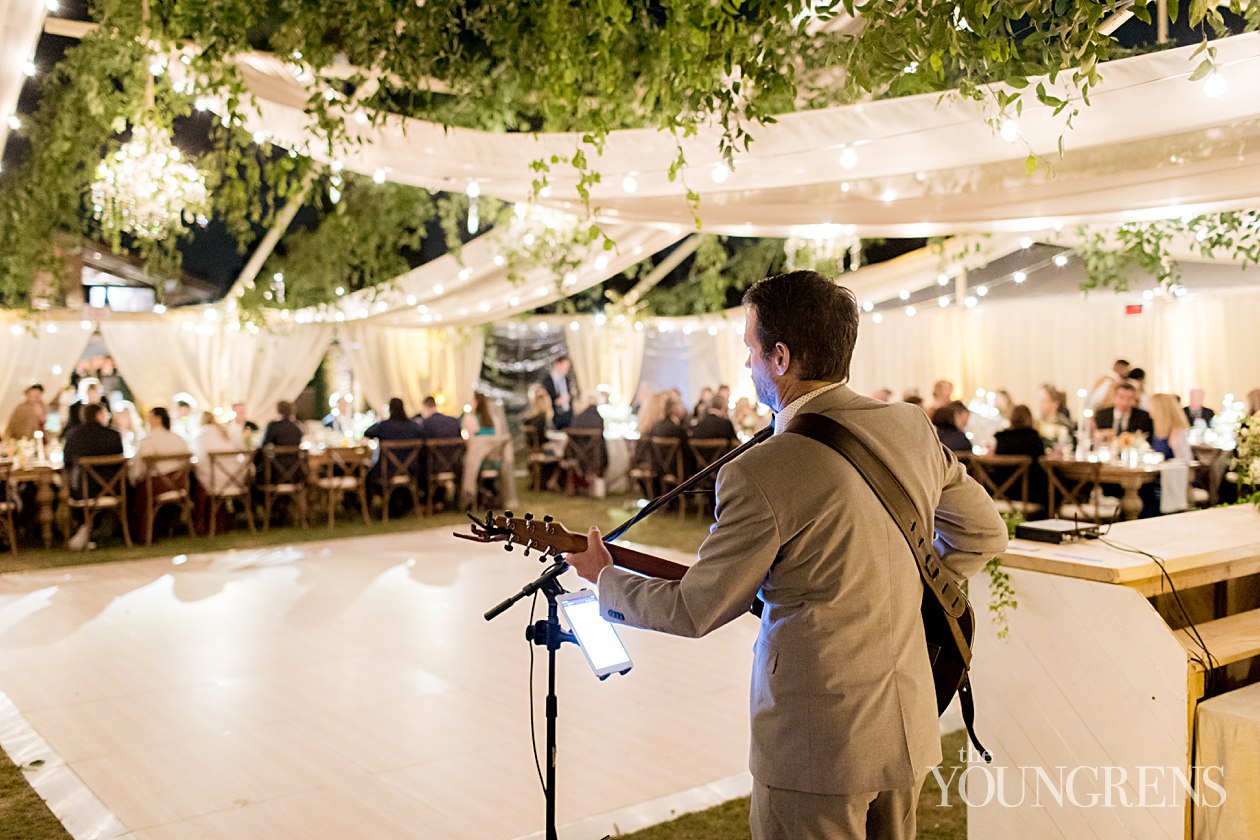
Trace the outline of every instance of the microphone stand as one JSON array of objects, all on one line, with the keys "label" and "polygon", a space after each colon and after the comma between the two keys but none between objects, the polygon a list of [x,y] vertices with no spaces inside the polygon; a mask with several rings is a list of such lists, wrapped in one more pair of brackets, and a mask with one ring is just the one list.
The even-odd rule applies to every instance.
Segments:
[{"label": "microphone stand", "polygon": [[[574,635],[563,630],[558,619],[557,596],[565,591],[557,579],[570,567],[560,554],[546,570],[516,593],[483,614],[486,621],[492,620],[520,600],[541,591],[547,599],[548,617],[526,627],[525,636],[532,644],[546,647],[548,654],[548,692],[545,706],[547,722],[546,733],[545,840],[557,840],[556,815],[556,772],[558,701],[555,691],[556,673],[556,652],[564,642],[576,642]],[[696,485],[751,447],[767,439],[774,432],[772,423],[748,441],[710,464],[668,492],[654,499],[647,505],[604,537],[604,542],[613,542],[640,521]]]}]

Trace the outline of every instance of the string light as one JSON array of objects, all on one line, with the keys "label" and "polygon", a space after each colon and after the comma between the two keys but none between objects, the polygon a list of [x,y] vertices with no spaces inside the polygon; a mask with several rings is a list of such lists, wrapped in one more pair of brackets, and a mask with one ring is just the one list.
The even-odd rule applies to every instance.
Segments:
[{"label": "string light", "polygon": [[839,164],[843,169],[850,170],[856,167],[858,163],[858,156],[855,149],[846,145],[841,151],[839,158]]},{"label": "string light", "polygon": [[970,295],[965,298],[964,304],[966,308],[970,309],[974,309],[978,304],[978,299],[974,295]]},{"label": "string light", "polygon": [[36,76],[37,68],[33,61],[26,61],[23,67],[23,71],[26,76],[31,77]]},{"label": "string light", "polygon": [[205,178],[192,164],[184,161],[179,150],[173,146],[169,134],[156,126],[142,123],[134,127],[131,140],[98,164],[91,188],[91,198],[95,218],[108,230],[123,232],[143,239],[159,239],[168,235],[183,222],[194,223],[198,216],[208,212],[208,199]]},{"label": "string light", "polygon": [[623,191],[629,194],[635,193],[637,190],[637,181],[633,172],[623,177],[622,186]]},{"label": "string light", "polygon": [[1054,266],[1062,268],[1067,265],[1069,260],[1066,254],[1058,254],[1053,257]]},{"label": "string light", "polygon": [[938,275],[937,281],[939,286],[945,286],[949,284],[950,279],[949,275],[945,273],[942,273]]},{"label": "string light", "polygon": [[985,297],[988,293],[988,287],[985,285],[979,285],[975,290],[976,294],[980,297]]},{"label": "string light", "polygon": [[874,302],[867,300],[862,305],[864,311],[869,312],[873,311],[874,307]]},{"label": "string light", "polygon": [[1018,123],[1012,119],[1008,118],[1003,120],[1000,126],[999,132],[1002,139],[1009,143],[1013,143],[1018,139],[1020,131]]},{"label": "string light", "polygon": [[1207,76],[1204,80],[1203,91],[1204,95],[1210,98],[1218,98],[1224,95],[1228,88],[1228,82],[1220,72],[1213,70]]},{"label": "string light", "polygon": [[1027,280],[1027,276],[1026,272],[1022,271],[1017,271],[1012,274],[1012,280],[1017,284],[1021,284]]},{"label": "string light", "polygon": [[912,305],[908,305],[904,310],[907,317],[914,317],[917,313],[917,308]]},{"label": "string light", "polygon": [[910,291],[907,289],[902,289],[899,293],[899,298],[903,301],[909,300],[910,295]]},{"label": "string light", "polygon": [[1031,237],[1026,236],[1019,238],[1019,245],[1021,249],[1026,250],[1032,247],[1033,243],[1033,239]]},{"label": "string light", "polygon": [[949,296],[944,295],[938,298],[938,304],[940,308],[945,308],[949,306],[951,301]]},{"label": "string light", "polygon": [[717,163],[712,169],[710,175],[713,182],[717,184],[722,184],[729,178],[731,171],[729,167],[724,163]]},{"label": "string light", "polygon": [[883,315],[877,312],[872,315],[872,319],[873,323],[878,324],[882,323],[883,319]]},{"label": "string light", "polygon": [[386,179],[386,173],[384,169],[378,168],[373,172],[373,182],[379,185],[385,183]]}]

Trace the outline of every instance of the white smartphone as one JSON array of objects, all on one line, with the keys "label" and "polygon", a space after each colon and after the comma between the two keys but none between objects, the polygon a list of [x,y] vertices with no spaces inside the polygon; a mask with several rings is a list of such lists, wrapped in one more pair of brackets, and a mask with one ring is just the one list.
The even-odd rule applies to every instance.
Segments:
[{"label": "white smartphone", "polygon": [[557,602],[596,676],[602,680],[612,673],[626,674],[631,668],[632,662],[613,625],[601,616],[597,592],[587,589],[565,593],[557,597]]}]

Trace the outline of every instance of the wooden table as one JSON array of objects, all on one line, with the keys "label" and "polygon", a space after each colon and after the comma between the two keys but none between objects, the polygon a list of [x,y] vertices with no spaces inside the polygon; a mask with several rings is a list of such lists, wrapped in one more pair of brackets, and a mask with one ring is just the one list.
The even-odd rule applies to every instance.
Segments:
[{"label": "wooden table", "polygon": [[45,548],[51,548],[53,541],[53,526],[55,519],[55,502],[61,485],[60,478],[63,468],[50,464],[31,464],[19,468],[15,466],[11,473],[12,480],[19,483],[33,483],[36,488],[36,513]]},{"label": "wooden table", "polygon": [[1156,482],[1160,479],[1161,465],[1141,464],[1135,467],[1126,466],[1116,462],[1092,462],[1052,456],[1046,456],[1043,460],[1071,479],[1078,480],[1097,468],[1100,480],[1104,483],[1119,485],[1122,489],[1121,510],[1124,519],[1129,520],[1137,519],[1141,515],[1143,508],[1143,502],[1140,496],[1140,490],[1144,485]]},{"label": "wooden table", "polygon": [[[975,691],[977,734],[995,756],[991,774],[1002,768],[1015,786],[1001,789],[1012,807],[998,804],[969,808],[969,838],[1078,837],[1191,838],[1191,800],[1172,786],[1171,770],[1189,773],[1196,709],[1205,692],[1204,654],[1184,625],[1169,586],[1174,586],[1216,660],[1223,665],[1260,658],[1260,512],[1245,504],[1114,524],[1104,539],[1059,545],[1013,540],[1001,557],[1019,605],[1008,611],[1009,630],[1004,639],[989,608],[992,587],[983,573],[969,581],[978,622],[972,678]],[[1078,775],[1078,797],[1088,798],[1091,768],[1112,768],[1112,778],[1129,800],[1129,807],[1079,807],[1066,799],[1060,804],[1042,792],[1039,804],[1020,798],[1020,768],[1043,768],[1054,778],[1057,767],[1088,768]],[[1161,781],[1162,806],[1139,807],[1141,767],[1166,768]],[[1251,796],[1255,791],[1230,791],[1230,795]]]}]

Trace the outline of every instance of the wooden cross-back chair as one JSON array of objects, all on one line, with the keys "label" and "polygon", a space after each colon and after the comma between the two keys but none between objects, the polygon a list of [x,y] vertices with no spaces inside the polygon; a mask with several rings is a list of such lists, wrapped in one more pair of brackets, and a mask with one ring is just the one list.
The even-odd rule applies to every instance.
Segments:
[{"label": "wooden cross-back chair", "polygon": [[324,456],[311,483],[321,494],[325,502],[328,526],[331,530],[334,526],[336,505],[343,501],[346,495],[353,494],[358,498],[361,514],[366,525],[370,523],[367,495],[367,476],[370,465],[369,449],[366,445],[346,447],[335,447],[324,449]]},{"label": "wooden cross-back chair", "polygon": [[424,441],[420,439],[413,440],[380,441],[378,445],[377,473],[374,480],[381,490],[382,498],[382,520],[388,523],[390,514],[389,507],[394,492],[398,490],[407,490],[411,494],[413,511],[418,514],[422,511],[420,496],[420,466],[424,449]]},{"label": "wooden cross-back chair", "polygon": [[190,486],[190,476],[192,469],[192,454],[179,455],[144,456],[145,476],[143,483],[145,546],[152,545],[154,525],[158,510],[175,504],[180,510],[180,517],[186,526],[190,535],[194,535],[193,522],[193,509]]},{"label": "wooden cross-back chair", "polygon": [[527,426],[523,428],[529,466],[530,478],[530,489],[539,493],[544,489],[545,475],[548,467],[555,468],[561,460],[544,449],[545,436],[539,434],[536,429]]},{"label": "wooden cross-back chair", "polygon": [[451,496],[453,502],[457,494],[464,468],[465,442],[462,438],[436,438],[425,441],[425,466],[426,470],[425,483],[425,502],[427,515],[432,515],[434,511],[434,499],[437,488],[442,485],[453,485]]},{"label": "wooden cross-back chair", "polygon": [[[652,466],[655,473],[654,490],[656,495],[666,492],[684,480],[684,464],[682,450],[683,441],[675,437],[658,437],[654,436],[649,439]],[[678,506],[680,518],[686,518],[686,504],[679,500]]]},{"label": "wooden cross-back chair", "polygon": [[[738,442],[725,438],[695,438],[689,440],[688,444],[695,459],[697,472],[703,470],[715,461],[735,448]],[[715,494],[716,476],[710,476],[698,484],[693,492],[696,494],[698,511],[704,509],[704,504],[708,503],[708,512],[712,515],[715,502]]]},{"label": "wooden cross-back chair", "polygon": [[269,444],[261,450],[261,477],[257,487],[263,496],[264,518],[264,532],[269,531],[272,510],[276,500],[282,498],[292,498],[301,525],[307,524],[307,451],[299,446],[279,446]]},{"label": "wooden cross-back chair", "polygon": [[116,510],[120,521],[125,543],[128,547],[132,546],[127,514],[126,471],[127,458],[122,455],[84,456],[76,461],[77,486],[71,489],[78,491],[78,498],[73,495],[69,502],[70,508],[82,510],[88,531],[91,532],[94,519],[97,513],[106,510]]},{"label": "wooden cross-back chair", "polygon": [[1102,464],[1093,462],[1061,461],[1043,457],[1040,462],[1047,476],[1049,484],[1049,509],[1052,515],[1074,521],[1086,520],[1096,522],[1108,522],[1117,518],[1120,511],[1120,500],[1103,494],[1101,476]]},{"label": "wooden cross-back chair", "polygon": [[1029,500],[1031,489],[1031,468],[1035,462],[1031,455],[973,455],[969,460],[969,469],[973,477],[990,495],[1000,513],[1007,514],[1018,513],[1027,520],[1042,512],[1042,506]]},{"label": "wooden cross-back chair", "polygon": [[234,502],[240,501],[251,533],[256,531],[252,508],[249,497],[253,463],[251,449],[208,453],[208,483],[204,489],[208,502],[209,524],[209,537],[215,537],[217,513],[221,506],[230,509]]},{"label": "wooden cross-back chair", "polygon": [[15,526],[16,495],[11,484],[12,463],[8,461],[0,461],[0,534],[7,542],[11,553],[16,555],[18,550]]},{"label": "wooden cross-back chair", "polygon": [[589,491],[595,478],[602,477],[605,469],[605,439],[602,429],[568,428],[564,430],[567,440],[562,464],[565,469],[566,493],[573,494],[578,478],[583,479]]}]

